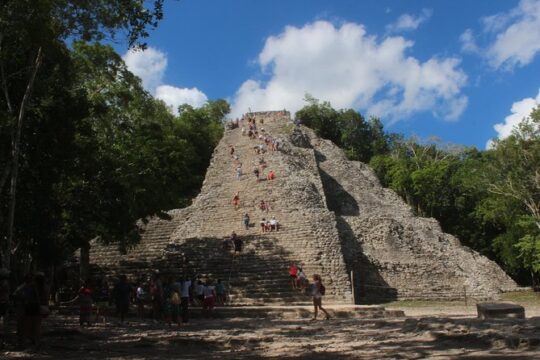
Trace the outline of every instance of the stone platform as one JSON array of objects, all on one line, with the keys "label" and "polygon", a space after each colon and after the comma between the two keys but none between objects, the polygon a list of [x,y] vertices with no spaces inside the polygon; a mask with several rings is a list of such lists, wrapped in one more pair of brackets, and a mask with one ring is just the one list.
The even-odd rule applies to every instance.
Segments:
[{"label": "stone platform", "polygon": [[523,306],[517,304],[511,303],[478,303],[477,305],[478,319],[483,319],[514,318],[523,319],[525,318],[525,311]]}]

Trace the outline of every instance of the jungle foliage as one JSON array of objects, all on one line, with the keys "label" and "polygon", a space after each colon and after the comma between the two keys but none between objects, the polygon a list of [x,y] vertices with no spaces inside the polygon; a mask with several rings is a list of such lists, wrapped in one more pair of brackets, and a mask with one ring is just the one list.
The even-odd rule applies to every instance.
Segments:
[{"label": "jungle foliage", "polygon": [[96,238],[104,243],[117,243],[123,250],[138,240],[136,221],[153,215],[164,216],[163,210],[186,206],[199,190],[213,150],[223,133],[222,119],[229,111],[229,105],[223,100],[211,101],[199,109],[182,106],[178,115],[173,114],[163,102],[155,99],[143,89],[140,79],[129,72],[121,57],[111,47],[98,42],[124,36],[131,47],[145,47],[144,39],[162,17],[162,0],[153,1],[148,8],[139,0],[106,1],[84,0],[7,0],[0,5],[0,235],[2,266],[22,271],[59,264],[79,248],[87,251],[89,240]]}]

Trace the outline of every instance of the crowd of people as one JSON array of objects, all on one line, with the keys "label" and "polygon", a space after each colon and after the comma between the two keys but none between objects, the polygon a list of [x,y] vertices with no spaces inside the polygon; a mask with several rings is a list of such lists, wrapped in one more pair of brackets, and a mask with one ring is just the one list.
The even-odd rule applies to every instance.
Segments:
[{"label": "crowd of people", "polygon": [[[240,122],[247,123],[247,128],[242,126],[242,135],[247,135],[252,139],[259,142],[254,148],[257,155],[264,155],[269,148],[272,152],[280,150],[281,139],[270,136],[262,127],[258,129],[255,118],[247,114],[240,119],[235,120],[236,128]],[[273,170],[269,170],[266,176],[262,175],[267,167],[267,164],[263,156],[258,158],[253,170],[257,182],[260,182],[264,177],[269,181],[276,179],[276,172]],[[234,249],[234,254],[241,253],[243,244],[239,236],[233,231],[230,236],[223,239],[224,249]],[[244,174],[239,153],[234,145],[229,145],[229,154],[232,158],[237,180],[241,180]],[[280,224],[274,215],[270,218],[263,217],[260,222],[261,233],[276,231],[280,230]],[[268,213],[273,210],[270,201],[262,199],[254,206],[261,211]],[[233,196],[231,203],[235,210],[246,207],[242,205],[240,192],[236,191]],[[248,230],[253,226],[249,213],[245,212],[242,217],[242,228]],[[261,119],[261,126],[264,121]]]},{"label": "crowd of people", "polygon": [[[130,283],[125,275],[119,277],[113,286],[108,300],[109,304],[115,304],[120,326],[124,321],[132,304],[136,306],[137,316],[141,319],[149,317],[156,323],[163,322],[170,326],[174,324],[178,325],[189,322],[189,306],[200,306],[203,310],[203,315],[211,316],[216,305],[222,306],[226,305],[227,297],[225,286],[220,278],[215,284],[211,279],[204,282],[200,280],[193,280],[186,278],[178,279],[172,276],[163,276],[157,271],[148,281],[140,281],[136,284]],[[80,305],[80,325],[90,324],[92,316],[96,319],[99,315],[99,304],[94,306],[93,289],[85,284],[78,290],[78,296],[70,302],[78,301]]]},{"label": "crowd of people", "polygon": [[[273,180],[276,178],[276,174],[274,170],[270,170],[267,175],[262,175],[267,166],[263,156],[269,152],[274,152],[281,149],[282,139],[273,137],[262,128],[258,129],[255,119],[248,115],[243,115],[241,119],[242,123],[247,122],[247,128],[242,126],[242,135],[247,136],[251,139],[257,142],[253,147],[254,151],[256,155],[261,155],[257,164],[254,164],[253,173],[257,183],[264,179],[269,180]],[[229,145],[229,153],[235,164],[236,179],[241,180],[244,174],[243,167],[239,154],[237,153],[234,145]],[[236,123],[238,123],[239,119],[236,119]]]},{"label": "crowd of people", "polygon": [[118,325],[123,325],[129,313],[136,313],[139,320],[150,319],[157,323],[179,326],[189,321],[190,306],[198,306],[202,308],[203,316],[210,317],[216,306],[225,306],[228,302],[228,290],[220,278],[215,283],[211,280],[203,281],[184,278],[178,279],[172,276],[163,276],[157,271],[149,279],[130,282],[124,274],[110,282],[104,281],[83,282],[73,298],[63,302],[56,296],[52,296],[44,273],[40,272],[25,277],[21,285],[11,292],[9,284],[9,271],[0,268],[0,349],[7,332],[7,316],[13,314],[16,321],[17,344],[20,349],[30,346],[38,350],[40,345],[42,321],[49,315],[51,302],[58,306],[79,306],[79,323],[80,327],[91,326],[97,322],[105,321],[105,316],[114,315],[118,316]]},{"label": "crowd of people", "polygon": [[[235,123],[237,124],[247,122],[247,126],[248,130],[246,132],[246,127],[242,127],[242,134],[248,136],[252,139],[261,141],[254,148],[257,155],[264,155],[268,147],[272,151],[276,151],[280,149],[281,140],[273,137],[266,133],[263,127],[259,131],[255,119],[248,114],[244,114],[240,120],[236,118]],[[276,179],[276,172],[270,169],[264,177],[263,173],[267,167],[265,159],[261,156],[254,165],[253,172],[258,183],[263,179],[270,181]],[[229,153],[233,160],[237,179],[241,180],[243,175],[242,164],[238,153],[234,145],[229,145]],[[267,221],[264,217],[261,221],[261,232],[279,231],[279,222],[273,217]],[[262,211],[267,213],[273,209],[269,201],[261,199],[257,206]],[[241,208],[240,192],[236,192],[232,199],[232,205],[236,210]],[[245,229],[249,231],[250,223],[249,213],[245,213],[242,219],[242,224]],[[261,123],[264,121],[261,119]]]}]

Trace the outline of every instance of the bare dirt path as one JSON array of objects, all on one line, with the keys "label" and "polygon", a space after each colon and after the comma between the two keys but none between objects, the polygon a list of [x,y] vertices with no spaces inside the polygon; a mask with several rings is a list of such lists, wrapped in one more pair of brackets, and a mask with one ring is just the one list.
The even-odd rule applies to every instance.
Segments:
[{"label": "bare dirt path", "polygon": [[452,318],[431,316],[378,319],[338,319],[311,321],[302,318],[294,319],[257,319],[239,318],[217,319],[195,319],[187,325],[179,328],[132,320],[128,325],[120,326],[113,323],[98,324],[90,328],[79,329],[77,317],[55,315],[46,320],[43,340],[44,344],[41,352],[15,351],[9,343],[0,355],[0,359],[60,359],[64,360],[107,359],[232,359],[257,358],[326,359],[540,359],[540,319],[493,321],[482,321],[469,317]]}]

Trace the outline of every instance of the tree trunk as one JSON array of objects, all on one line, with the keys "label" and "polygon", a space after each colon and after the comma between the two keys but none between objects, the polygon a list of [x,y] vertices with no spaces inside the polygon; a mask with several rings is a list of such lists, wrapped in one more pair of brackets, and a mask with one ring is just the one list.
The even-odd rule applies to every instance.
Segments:
[{"label": "tree trunk", "polygon": [[89,274],[89,264],[90,244],[88,243],[84,244],[86,245],[81,246],[80,251],[79,265],[80,265],[80,278],[83,282],[84,281],[88,280]]},{"label": "tree trunk", "polygon": [[10,200],[8,218],[8,232],[4,252],[3,265],[9,269],[11,264],[11,257],[13,250],[14,224],[15,217],[16,191],[19,164],[20,148],[20,143],[23,123],[28,103],[33,89],[36,76],[42,61],[42,48],[40,47],[37,52],[30,76],[23,98],[20,105],[16,130],[12,140],[12,165],[10,191]]},{"label": "tree trunk", "polygon": [[0,194],[1,194],[9,176],[11,169],[11,163],[8,163],[4,169],[4,170],[1,177],[0,178]]}]

